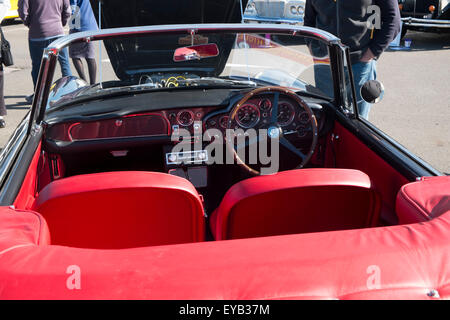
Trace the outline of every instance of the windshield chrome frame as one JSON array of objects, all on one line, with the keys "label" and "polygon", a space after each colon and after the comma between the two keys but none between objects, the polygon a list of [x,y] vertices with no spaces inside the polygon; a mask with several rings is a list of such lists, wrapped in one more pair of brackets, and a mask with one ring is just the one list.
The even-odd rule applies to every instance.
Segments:
[{"label": "windshield chrome frame", "polygon": [[291,25],[265,24],[260,25],[253,24],[236,23],[238,24],[198,24],[168,25],[147,26],[105,29],[94,31],[89,31],[71,34],[60,38],[51,43],[44,51],[41,67],[38,78],[38,83],[35,89],[35,97],[32,104],[28,133],[31,133],[34,125],[40,126],[45,114],[48,96],[52,82],[59,52],[64,48],[73,43],[104,40],[122,37],[127,37],[156,34],[181,33],[186,32],[187,34],[204,33],[224,32],[249,33],[274,33],[290,35],[303,36],[322,41],[331,47],[337,47],[341,50],[345,49],[339,38],[325,31],[310,27]]}]

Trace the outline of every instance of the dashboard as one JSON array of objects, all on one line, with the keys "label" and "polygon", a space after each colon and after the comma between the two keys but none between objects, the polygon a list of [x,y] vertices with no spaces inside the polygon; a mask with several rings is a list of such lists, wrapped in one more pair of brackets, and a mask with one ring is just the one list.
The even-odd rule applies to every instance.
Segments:
[{"label": "dashboard", "polygon": [[[157,137],[170,137],[177,130],[184,129],[193,134],[200,130],[217,129],[223,132],[229,127],[233,129],[248,129],[262,127],[269,122],[272,116],[272,101],[269,95],[261,94],[250,99],[237,110],[234,122],[229,123],[229,114],[237,102],[236,99],[226,106],[196,107],[171,109],[137,113],[116,117],[91,121],[82,121],[57,123],[49,126],[47,133],[47,140],[70,143],[99,140],[111,139]],[[280,95],[278,106],[277,122],[285,133],[296,133],[299,138],[306,138],[310,130],[309,117],[306,111],[294,100],[286,95]],[[308,103],[317,118],[319,133],[324,124],[325,113],[321,105],[316,103]]]}]

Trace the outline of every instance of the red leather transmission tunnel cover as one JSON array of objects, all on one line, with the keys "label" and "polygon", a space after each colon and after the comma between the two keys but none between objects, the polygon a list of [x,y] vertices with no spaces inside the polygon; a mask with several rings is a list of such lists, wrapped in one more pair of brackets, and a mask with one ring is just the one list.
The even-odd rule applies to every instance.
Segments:
[{"label": "red leather transmission tunnel cover", "polygon": [[151,172],[109,172],[75,176],[55,181],[46,186],[38,196],[33,209],[41,214],[47,221],[50,231],[52,244],[62,245],[85,248],[92,248],[115,249],[203,241],[204,237],[204,222],[202,202],[196,190],[188,180],[167,174]]},{"label": "red leather transmission tunnel cover", "polygon": [[251,178],[238,183],[230,188],[224,197],[220,205],[212,215],[211,220],[211,227],[216,240],[246,238],[290,234],[361,228],[376,225],[378,217],[380,204],[379,198],[372,187],[370,178],[361,171],[344,169],[304,169],[281,172],[273,175]]}]

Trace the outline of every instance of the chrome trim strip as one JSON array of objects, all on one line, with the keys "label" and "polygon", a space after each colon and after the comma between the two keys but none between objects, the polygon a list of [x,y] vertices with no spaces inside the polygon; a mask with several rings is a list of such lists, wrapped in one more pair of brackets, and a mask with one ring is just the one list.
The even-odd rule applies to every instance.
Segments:
[{"label": "chrome trim strip", "polygon": [[304,22],[303,18],[298,19],[298,20],[283,18],[272,18],[266,17],[268,18],[252,17],[244,17],[244,22],[268,22],[285,23],[294,25],[297,24],[303,24]]},{"label": "chrome trim strip", "polygon": [[450,28],[450,20],[444,20],[424,19],[414,18],[410,17],[406,17],[401,19],[405,25],[409,26],[426,27],[446,28]]}]

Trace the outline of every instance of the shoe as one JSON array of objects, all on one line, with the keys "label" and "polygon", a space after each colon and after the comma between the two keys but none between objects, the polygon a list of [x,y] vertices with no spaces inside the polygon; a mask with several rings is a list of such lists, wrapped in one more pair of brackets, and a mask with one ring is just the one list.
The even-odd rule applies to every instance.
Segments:
[{"label": "shoe", "polygon": [[30,95],[25,97],[25,100],[29,103],[31,104],[33,100],[34,96],[34,94],[32,94]]},{"label": "shoe", "polygon": [[6,122],[2,117],[0,120],[0,128],[5,128],[6,126]]}]

